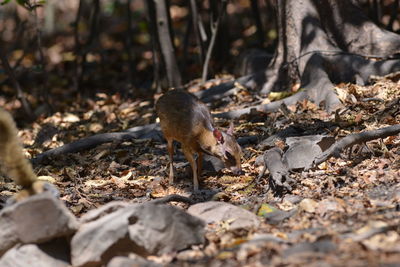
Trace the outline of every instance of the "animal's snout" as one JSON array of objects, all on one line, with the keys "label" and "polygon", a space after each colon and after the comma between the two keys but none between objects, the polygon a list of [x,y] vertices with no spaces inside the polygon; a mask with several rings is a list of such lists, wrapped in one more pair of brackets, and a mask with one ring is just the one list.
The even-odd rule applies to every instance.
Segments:
[{"label": "animal's snout", "polygon": [[234,166],[230,168],[231,172],[236,175],[242,174],[242,169],[240,167]]}]

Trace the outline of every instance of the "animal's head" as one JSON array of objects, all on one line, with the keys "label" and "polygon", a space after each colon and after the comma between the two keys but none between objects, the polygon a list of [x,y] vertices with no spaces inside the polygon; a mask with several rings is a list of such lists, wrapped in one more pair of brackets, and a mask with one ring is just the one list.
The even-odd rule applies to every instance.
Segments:
[{"label": "animal's head", "polygon": [[217,156],[224,162],[225,166],[231,170],[234,174],[239,174],[241,170],[241,157],[242,151],[234,136],[234,127],[232,121],[229,128],[226,133],[218,130],[214,128],[213,134],[217,141],[217,146],[215,152],[216,156]]}]

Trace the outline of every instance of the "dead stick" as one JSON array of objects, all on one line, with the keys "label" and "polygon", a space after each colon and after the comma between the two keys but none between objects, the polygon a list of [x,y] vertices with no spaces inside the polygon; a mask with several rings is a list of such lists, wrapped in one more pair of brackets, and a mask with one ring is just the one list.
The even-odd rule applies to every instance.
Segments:
[{"label": "dead stick", "polygon": [[331,147],[321,154],[314,159],[314,166],[315,166],[325,161],[331,157],[339,157],[341,151],[351,146],[369,141],[380,138],[387,138],[385,137],[396,135],[400,133],[400,124],[391,126],[375,130],[362,132],[357,134],[351,134],[343,138],[335,143]]}]

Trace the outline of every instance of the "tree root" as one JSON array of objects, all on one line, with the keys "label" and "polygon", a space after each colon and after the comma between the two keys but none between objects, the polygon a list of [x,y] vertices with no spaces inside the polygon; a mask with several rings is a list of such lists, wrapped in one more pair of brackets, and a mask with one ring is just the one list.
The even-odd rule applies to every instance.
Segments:
[{"label": "tree root", "polygon": [[[272,112],[278,110],[283,102],[286,105],[292,105],[304,99],[309,99],[318,105],[324,103],[326,110],[333,111],[342,105],[333,89],[334,87],[332,81],[336,83],[343,82],[357,82],[363,84],[368,83],[371,76],[374,75],[382,76],[388,73],[400,70],[400,60],[393,60],[375,61],[366,59],[359,55],[347,54],[341,54],[338,52],[331,54],[321,54],[316,52],[308,60],[301,78],[301,90],[297,93],[284,99],[267,104],[251,106],[243,109],[220,113],[213,115],[216,117],[230,119],[235,119],[245,115],[250,115],[252,111],[263,112]],[[252,77],[245,76],[249,79]],[[272,82],[270,86],[274,86]]]},{"label": "tree root", "polygon": [[[286,140],[286,143],[290,148],[284,153],[281,148],[275,146],[264,153],[263,158],[264,166],[255,182],[258,184],[268,168],[270,175],[270,184],[275,192],[280,189],[292,190],[292,186],[295,182],[289,175],[290,170],[303,169],[307,170],[314,167],[332,157],[339,157],[341,152],[345,149],[354,145],[364,143],[375,139],[382,138],[398,134],[400,133],[400,124],[391,126],[380,129],[349,135],[334,143],[333,142],[332,137],[314,136],[316,135],[310,136],[306,139],[291,140],[291,141]],[[316,150],[312,147],[311,151],[307,146],[307,140],[312,142],[309,144],[320,146],[320,149]],[[309,161],[299,160],[299,157],[306,157],[310,159]],[[320,142],[325,139],[324,144]],[[296,146],[296,142],[301,145]],[[296,153],[298,154],[296,158]]]},{"label": "tree root", "polygon": [[235,119],[239,118],[244,115],[249,115],[253,112],[273,112],[279,110],[282,104],[289,105],[295,104],[295,103],[304,99],[308,97],[307,96],[306,92],[302,91],[301,92],[281,100],[275,101],[271,103],[252,106],[245,108],[237,110],[234,110],[226,112],[214,114],[213,113],[214,117],[220,118],[231,119]]},{"label": "tree root", "polygon": [[321,154],[314,159],[313,165],[315,166],[325,161],[331,157],[339,157],[340,153],[345,149],[354,145],[359,144],[376,139],[381,138],[387,138],[385,137],[396,135],[400,133],[400,124],[391,126],[375,130],[362,132],[357,134],[351,134],[341,139],[335,143],[329,148]]},{"label": "tree root", "polygon": [[261,88],[265,81],[265,76],[263,71],[254,74],[241,77],[232,81],[226,82],[212,87],[206,90],[200,91],[193,94],[202,101],[206,103],[221,99],[227,96],[233,95],[237,92],[238,88],[235,87],[235,84],[240,84],[240,86],[248,89],[249,90],[253,90],[257,88]]}]

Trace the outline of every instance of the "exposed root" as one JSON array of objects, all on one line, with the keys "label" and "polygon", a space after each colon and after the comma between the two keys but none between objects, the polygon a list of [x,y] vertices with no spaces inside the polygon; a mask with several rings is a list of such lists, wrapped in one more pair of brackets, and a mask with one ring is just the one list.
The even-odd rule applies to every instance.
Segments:
[{"label": "exposed root", "polygon": [[243,115],[249,115],[252,111],[265,112],[272,112],[278,110],[282,103],[288,105],[292,105],[304,99],[309,99],[318,105],[324,103],[325,109],[332,112],[342,105],[333,89],[334,83],[345,82],[355,82],[363,84],[369,82],[370,77],[374,75],[380,76],[400,70],[400,60],[396,59],[380,61],[369,60],[357,55],[326,54],[314,53],[309,59],[301,77],[301,90],[297,93],[287,98],[267,104],[252,106],[242,109],[216,114],[214,115],[221,118],[232,119],[238,118]]},{"label": "exposed root", "polygon": [[391,126],[375,130],[362,132],[357,134],[351,134],[341,139],[334,144],[315,159],[313,165],[315,166],[325,161],[331,157],[339,157],[340,153],[345,149],[352,146],[376,139],[381,138],[387,138],[385,137],[396,135],[400,133],[400,124]]}]

